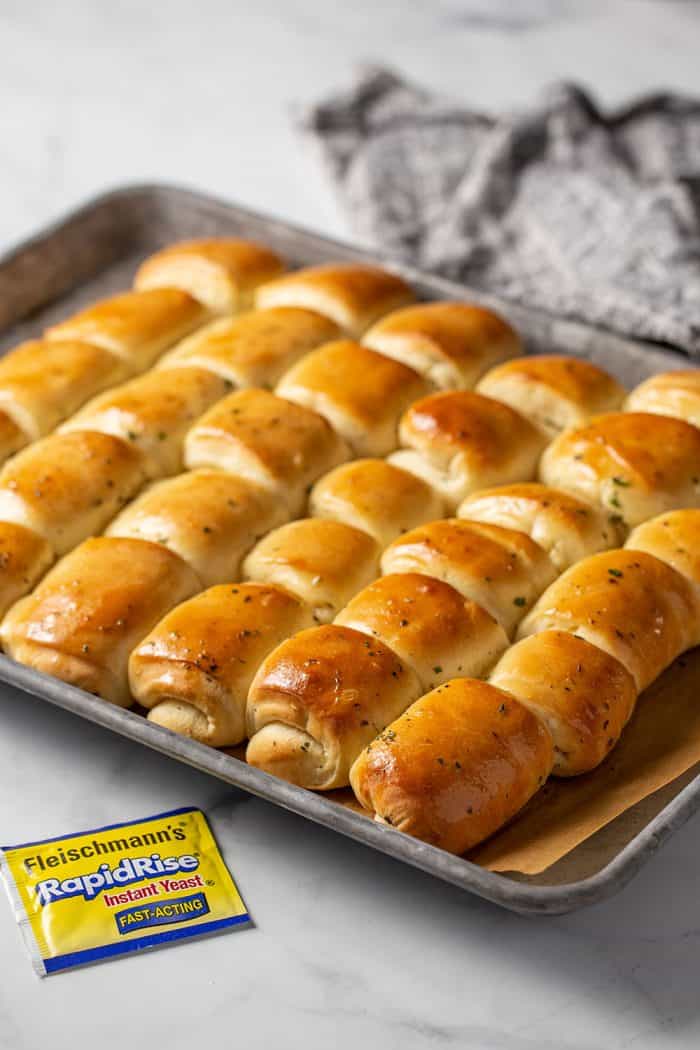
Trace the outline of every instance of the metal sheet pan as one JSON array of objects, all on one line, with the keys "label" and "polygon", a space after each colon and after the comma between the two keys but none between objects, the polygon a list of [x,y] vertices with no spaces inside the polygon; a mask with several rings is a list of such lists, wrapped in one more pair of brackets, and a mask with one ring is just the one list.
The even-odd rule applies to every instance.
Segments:
[{"label": "metal sheet pan", "polygon": [[[37,335],[47,324],[87,302],[128,286],[138,260],[170,241],[194,236],[239,235],[258,239],[281,252],[291,263],[301,265],[333,260],[359,260],[379,263],[404,275],[423,298],[472,298],[496,307],[517,326],[531,352],[568,352],[599,362],[629,386],[657,371],[678,366],[685,359],[671,350],[639,344],[580,323],[566,321],[498,300],[397,264],[358,249],[198,193],[171,186],[153,185],[121,188],[102,195],[0,258],[0,350]],[[625,884],[670,835],[700,807],[700,775],[685,786],[597,872],[579,880],[549,886],[496,874],[376,823],[327,797],[298,788],[253,768],[237,758],[183,738],[144,719],[140,714],[113,707],[88,693],[0,656],[0,680],[332,829],[513,911],[532,914],[561,914],[611,895]]]}]

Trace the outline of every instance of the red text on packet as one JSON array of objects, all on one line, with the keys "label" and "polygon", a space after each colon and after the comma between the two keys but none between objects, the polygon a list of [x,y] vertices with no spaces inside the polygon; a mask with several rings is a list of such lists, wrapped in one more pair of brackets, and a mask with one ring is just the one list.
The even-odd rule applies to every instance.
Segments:
[{"label": "red text on packet", "polygon": [[199,874],[188,878],[176,879],[167,878],[154,881],[146,885],[114,894],[104,894],[103,899],[107,907],[114,907],[151,897],[157,896],[164,892],[170,892],[201,887],[206,885]]}]

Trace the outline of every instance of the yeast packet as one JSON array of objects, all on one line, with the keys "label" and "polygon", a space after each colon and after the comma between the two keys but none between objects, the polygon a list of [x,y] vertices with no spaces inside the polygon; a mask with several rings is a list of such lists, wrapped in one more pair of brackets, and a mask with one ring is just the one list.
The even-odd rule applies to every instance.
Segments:
[{"label": "yeast packet", "polygon": [[0,849],[0,870],[36,972],[43,976],[123,954],[148,949],[242,925],[250,920],[247,910],[220,853],[205,815],[198,808],[184,807],[144,819]]}]

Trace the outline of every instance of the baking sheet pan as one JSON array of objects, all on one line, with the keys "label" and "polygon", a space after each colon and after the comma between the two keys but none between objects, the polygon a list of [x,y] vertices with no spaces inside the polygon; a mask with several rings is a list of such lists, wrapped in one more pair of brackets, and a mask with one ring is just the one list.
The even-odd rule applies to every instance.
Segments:
[{"label": "baking sheet pan", "polygon": [[[517,326],[530,352],[568,352],[597,361],[630,387],[656,371],[682,366],[685,358],[669,349],[639,344],[583,324],[562,320],[478,293],[448,281],[420,273],[367,252],[213,198],[178,187],[153,185],[121,188],[102,195],[0,258],[0,352],[24,339],[36,337],[48,324],[89,302],[129,286],[139,260],[170,241],[196,236],[237,235],[258,239],[282,253],[291,264],[306,265],[332,260],[360,260],[385,265],[406,277],[423,298],[472,298],[498,309]],[[238,758],[184,738],[151,723],[137,713],[118,709],[83,691],[0,656],[0,680],[319,823],[509,909],[528,914],[560,914],[585,906],[618,891],[678,827],[700,808],[700,777],[695,771],[622,816],[588,842],[584,866],[568,865],[564,882],[558,874],[530,879],[497,874],[376,823],[330,796],[311,793],[252,768]]]}]

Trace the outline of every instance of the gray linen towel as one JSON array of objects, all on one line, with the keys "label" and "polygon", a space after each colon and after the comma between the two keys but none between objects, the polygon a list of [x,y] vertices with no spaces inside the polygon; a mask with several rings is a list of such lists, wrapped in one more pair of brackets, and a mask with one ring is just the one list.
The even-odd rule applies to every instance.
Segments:
[{"label": "gray linen towel", "polygon": [[631,337],[666,343],[700,357],[700,101],[663,94],[651,96],[615,114],[602,114],[588,94],[571,84],[554,84],[530,110],[495,118],[433,96],[382,68],[362,72],[352,89],[308,110],[302,123],[319,145],[357,235],[389,254],[499,296],[561,316],[583,320]]}]

